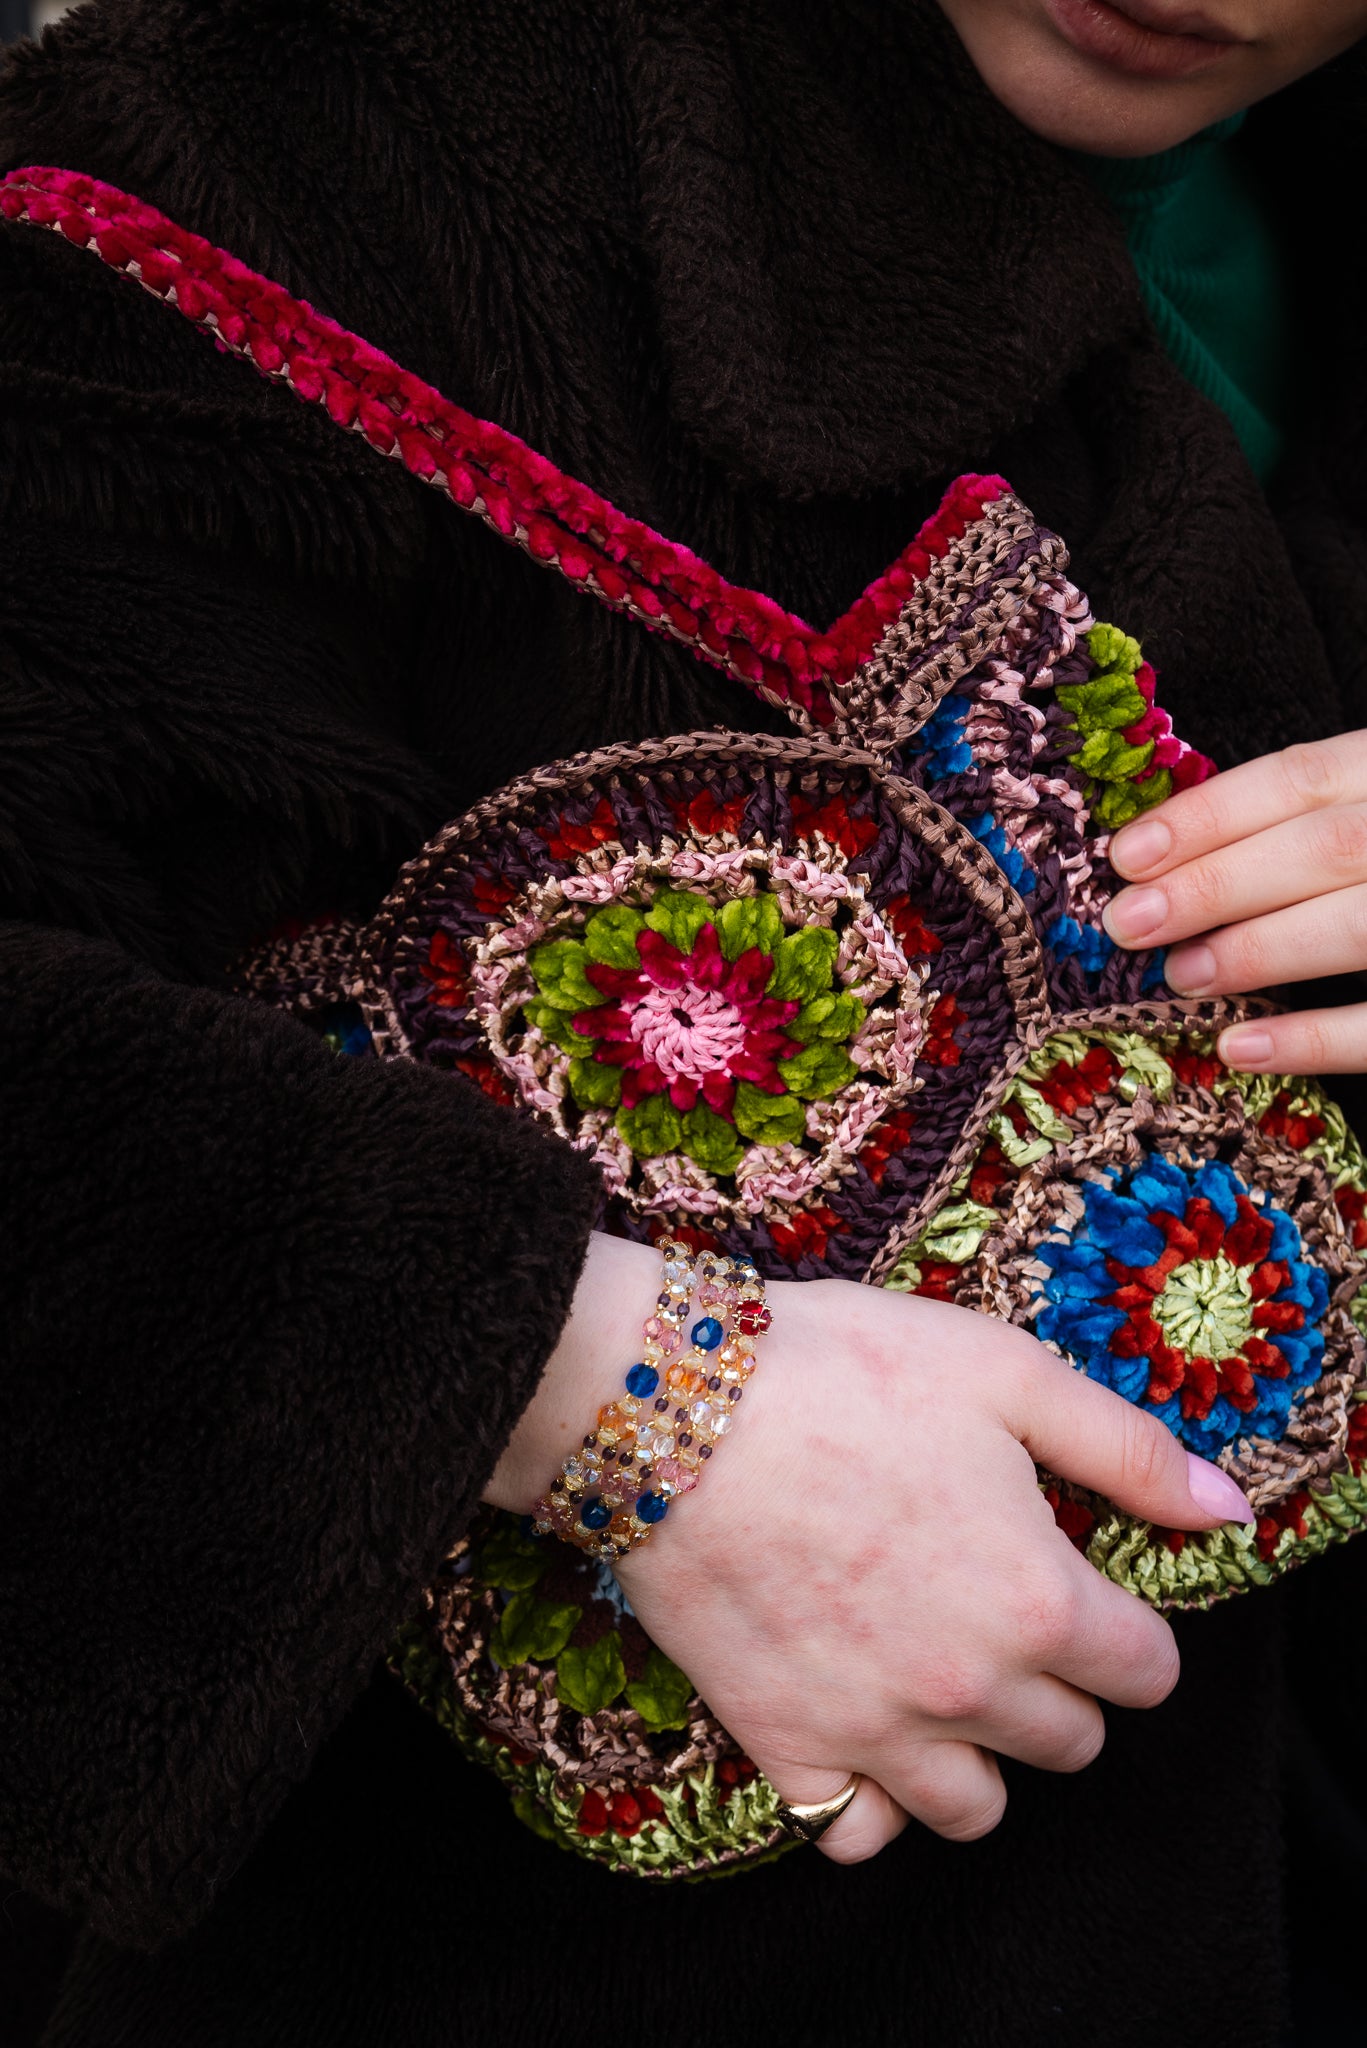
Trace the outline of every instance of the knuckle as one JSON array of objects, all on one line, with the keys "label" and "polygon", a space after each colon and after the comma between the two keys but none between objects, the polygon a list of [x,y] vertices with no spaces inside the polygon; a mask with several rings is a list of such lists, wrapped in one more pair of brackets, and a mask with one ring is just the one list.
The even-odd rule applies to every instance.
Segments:
[{"label": "knuckle", "polygon": [[937,1819],[929,1819],[927,1823],[937,1833],[947,1840],[964,1843],[980,1839],[998,1826],[1004,1814],[1007,1796],[1004,1786],[999,1783],[991,1791],[957,1806]]},{"label": "knuckle", "polygon": [[1049,1669],[1076,1639],[1081,1621],[1081,1597],[1071,1580],[1054,1576],[1036,1588],[1028,1588],[1020,1594],[1018,1606],[1022,1647],[1030,1661],[1042,1669]]},{"label": "knuckle", "polygon": [[989,1832],[1000,1820],[1006,1804],[1006,1790],[995,1760],[972,1744],[936,1742],[917,1745],[902,1760],[902,1768],[897,1772],[892,1795],[904,1810],[934,1832],[954,1841],[969,1841]]},{"label": "knuckle", "polygon": [[1298,809],[1320,809],[1334,800],[1338,787],[1338,773],[1332,749],[1317,742],[1301,742],[1286,748],[1279,757],[1281,775],[1286,793]]},{"label": "knuckle", "polygon": [[1326,1020],[1313,1013],[1309,1013],[1297,1018],[1293,1040],[1295,1064],[1314,1071],[1334,1064],[1332,1036]]},{"label": "knuckle", "polygon": [[905,1721],[905,1706],[894,1696],[851,1697],[841,1716],[841,1729],[852,1754],[873,1754],[881,1752],[903,1732]]},{"label": "knuckle", "polygon": [[1270,943],[1265,929],[1255,920],[1246,924],[1229,928],[1221,935],[1216,947],[1222,971],[1234,986],[1242,988],[1263,987],[1273,972]]},{"label": "knuckle", "polygon": [[1196,861],[1191,864],[1181,878],[1180,888],[1183,922],[1195,922],[1204,931],[1222,922],[1224,917],[1224,899],[1228,886],[1228,878],[1219,863],[1212,861]]},{"label": "knuckle", "polygon": [[889,1802],[881,1801],[882,1812],[861,1797],[819,1840],[819,1848],[831,1861],[843,1865],[852,1865],[872,1858],[907,1825],[904,1818],[893,1823],[888,1816]]},{"label": "knuckle", "polygon": [[1169,815],[1174,827],[1180,826],[1175,835],[1175,853],[1178,860],[1182,858],[1183,849],[1218,841],[1224,837],[1219,796],[1213,782],[1194,786],[1181,794],[1180,805],[1175,802]]},{"label": "knuckle", "polygon": [[1165,1477],[1175,1442],[1160,1423],[1153,1421],[1135,1408],[1127,1406],[1122,1419],[1121,1471],[1127,1488],[1141,1497],[1153,1491]]},{"label": "knuckle", "polygon": [[916,1704],[929,1719],[945,1723],[974,1722],[986,1717],[995,1691],[990,1671],[985,1666],[965,1660],[946,1658],[924,1672],[916,1689]]},{"label": "knuckle", "polygon": [[1171,821],[1174,828],[1174,847],[1166,865],[1169,872],[1184,862],[1227,845],[1239,835],[1239,813],[1229,802],[1227,791],[1219,787],[1219,777],[1189,789],[1170,801],[1173,806]]},{"label": "knuckle", "polygon": [[1103,1747],[1106,1736],[1105,1720],[1098,1709],[1093,1716],[1089,1716],[1060,1740],[1053,1768],[1061,1774],[1072,1774],[1082,1771],[1093,1762]]},{"label": "knuckle", "polygon": [[1154,1641],[1145,1658],[1135,1688],[1135,1705],[1145,1709],[1159,1706],[1174,1690],[1180,1674],[1180,1657],[1175,1638],[1170,1629],[1163,1625],[1163,1636]]},{"label": "knuckle", "polygon": [[1032,1414],[1048,1392],[1047,1381],[1060,1370],[1066,1370],[1061,1360],[1030,1333],[1003,1325],[1003,1334],[1012,1340],[999,1345],[994,1358],[998,1401],[1004,1412],[1020,1416]]},{"label": "knuckle", "polygon": [[1342,879],[1358,879],[1367,869],[1367,810],[1357,806],[1330,808],[1319,821],[1313,837],[1313,852],[1316,863],[1334,877]]}]

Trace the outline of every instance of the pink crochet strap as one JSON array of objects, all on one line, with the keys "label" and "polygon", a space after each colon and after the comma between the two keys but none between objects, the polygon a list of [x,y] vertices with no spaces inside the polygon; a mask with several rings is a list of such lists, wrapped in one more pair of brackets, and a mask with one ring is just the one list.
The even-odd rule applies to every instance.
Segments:
[{"label": "pink crochet strap", "polygon": [[280,382],[433,486],[540,562],[611,606],[684,643],[805,723],[829,727],[837,715],[828,686],[844,684],[871,652],[930,568],[1009,487],[1000,476],[961,476],[898,560],[829,629],[819,631],[762,594],[730,583],[686,547],[671,542],[565,474],[510,432],[468,413],[372,345],[147,204],[88,175],[50,167],[26,167],[0,179],[0,215],[9,220],[52,229],[176,309],[271,380]]}]

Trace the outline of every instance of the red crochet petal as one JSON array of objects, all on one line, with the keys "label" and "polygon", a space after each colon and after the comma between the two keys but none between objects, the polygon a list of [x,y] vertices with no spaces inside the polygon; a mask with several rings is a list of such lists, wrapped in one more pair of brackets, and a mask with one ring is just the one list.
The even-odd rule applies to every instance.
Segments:
[{"label": "red crochet petal", "polygon": [[639,933],[636,944],[646,976],[638,978],[643,993],[646,978],[657,987],[672,990],[681,988],[691,977],[691,960],[660,933],[647,929]]}]

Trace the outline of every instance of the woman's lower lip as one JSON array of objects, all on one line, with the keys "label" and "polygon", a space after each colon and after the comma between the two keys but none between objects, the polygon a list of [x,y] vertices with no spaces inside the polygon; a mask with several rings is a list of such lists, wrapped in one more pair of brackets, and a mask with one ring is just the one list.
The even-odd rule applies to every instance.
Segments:
[{"label": "woman's lower lip", "polygon": [[1140,78],[1178,78],[1211,68],[1239,47],[1238,43],[1183,33],[1167,33],[1143,27],[1105,0],[1043,0],[1047,11],[1059,33],[1077,50],[1115,70]]}]

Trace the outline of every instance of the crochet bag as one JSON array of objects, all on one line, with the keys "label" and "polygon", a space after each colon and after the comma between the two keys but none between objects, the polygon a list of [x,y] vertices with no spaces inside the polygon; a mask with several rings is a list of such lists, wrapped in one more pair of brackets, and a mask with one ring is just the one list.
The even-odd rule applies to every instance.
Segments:
[{"label": "crochet bag", "polygon": [[[1215,1056],[1216,1033],[1250,1005],[1174,998],[1157,955],[1118,952],[1102,930],[1108,831],[1209,771],[1154,704],[1154,672],[1123,630],[1093,621],[1060,544],[995,477],[962,477],[892,569],[825,633],[720,576],[221,251],[91,177],[30,168],[0,182],[0,212],[88,249],[595,599],[683,642],[791,717],[790,739],[712,731],[598,752],[544,767],[479,804],[416,854],[368,924],[325,923],[279,941],[240,967],[242,989],[295,1011],[343,1055],[425,1060],[543,1123],[599,1162],[607,1229],[746,1251],[769,1277],[835,1275],[956,1302],[1027,1327],[1084,1372],[1148,1410],[1247,1489],[1259,1522],[1194,1536],[1138,1524],[1095,1496],[1041,1475],[1060,1525],[1097,1568],[1158,1607],[1198,1606],[1271,1580],[1363,1523],[1367,1166],[1340,1113],[1313,1082],[1229,1073]],[[613,1868],[654,1877],[701,1876],[781,1852],[775,1794],[629,1612],[610,1569],[489,1510],[455,1549],[390,1665],[463,1747],[509,1784],[517,1814],[541,1834]]]}]

